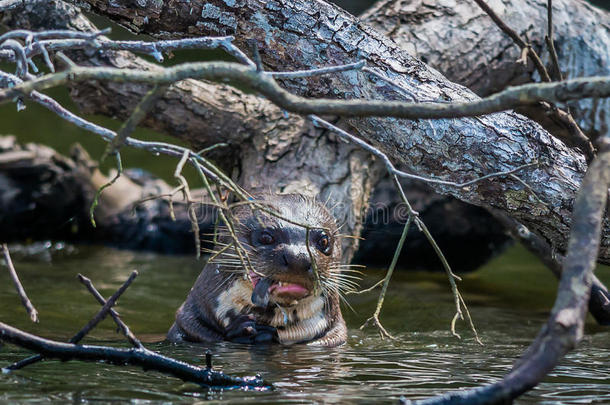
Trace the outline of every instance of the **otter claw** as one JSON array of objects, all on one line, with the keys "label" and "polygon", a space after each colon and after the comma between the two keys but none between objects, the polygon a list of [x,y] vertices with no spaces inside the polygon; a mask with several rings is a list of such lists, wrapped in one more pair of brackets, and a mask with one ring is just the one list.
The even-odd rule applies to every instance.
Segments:
[{"label": "otter claw", "polygon": [[226,339],[236,343],[244,343],[248,344],[259,343],[268,343],[277,340],[277,330],[274,328],[269,326],[258,324],[253,320],[251,315],[240,315],[229,327],[226,334]]}]

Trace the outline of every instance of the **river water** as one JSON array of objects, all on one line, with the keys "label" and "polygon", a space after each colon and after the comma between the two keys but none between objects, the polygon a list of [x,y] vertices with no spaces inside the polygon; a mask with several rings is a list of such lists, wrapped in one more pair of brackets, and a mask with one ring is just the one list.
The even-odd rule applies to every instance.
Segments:
[{"label": "river water", "polygon": [[[478,271],[465,276],[460,286],[485,345],[475,343],[465,324],[457,324],[462,340],[452,337],[448,330],[453,311],[452,299],[445,277],[441,274],[400,271],[392,280],[381,319],[398,340],[382,340],[374,329],[358,330],[360,326],[373,311],[378,291],[348,298],[353,310],[343,307],[350,335],[347,345],[332,349],[302,346],[282,347],[278,346],[256,347],[227,343],[208,345],[172,345],[164,342],[164,334],[173,321],[174,312],[183,300],[203,265],[193,258],[129,252],[100,247],[54,245],[49,249],[25,253],[14,247],[14,261],[26,289],[40,313],[40,324],[32,324],[19,303],[4,267],[0,267],[0,320],[44,337],[66,340],[98,311],[98,305],[76,278],[79,272],[91,278],[102,294],[109,297],[135,268],[141,274],[124,295],[117,308],[125,321],[150,349],[197,364],[204,364],[206,348],[214,353],[214,367],[238,375],[260,374],[277,388],[273,391],[261,393],[239,391],[209,392],[196,385],[154,372],[146,372],[134,367],[120,367],[97,363],[46,361],[10,374],[0,374],[0,403],[67,403],[189,403],[204,401],[211,403],[242,402],[288,403],[395,402],[399,397],[418,398],[497,381],[503,375],[536,334],[551,308],[557,283],[548,272],[520,247],[513,248]],[[518,400],[519,404],[534,403],[553,404],[610,403],[610,330],[598,326],[589,318],[584,341],[540,386]],[[87,343],[126,346],[111,320],[106,320],[85,339]],[[0,348],[0,367],[25,357],[26,351],[8,345]],[[361,286],[370,286],[383,275],[383,271],[367,270]],[[605,268],[598,271],[601,278],[609,281],[610,272]]]},{"label": "river water", "polygon": [[[119,302],[118,309],[129,326],[152,350],[197,364],[203,364],[207,348],[214,353],[214,367],[236,375],[260,374],[275,385],[275,390],[268,392],[227,391],[211,392],[168,376],[131,367],[118,367],[100,363],[46,361],[10,374],[0,374],[0,403],[198,403],[256,403],[365,403],[376,402],[395,403],[402,396],[413,399],[493,382],[502,377],[535,336],[544,322],[553,303],[557,282],[537,260],[519,247],[515,247],[477,271],[465,276],[460,285],[485,346],[478,346],[464,323],[457,325],[463,340],[450,336],[449,324],[454,312],[453,302],[446,278],[443,274],[399,271],[392,280],[381,318],[386,328],[398,338],[394,341],[381,339],[375,329],[358,330],[374,310],[378,291],[348,298],[353,309],[343,308],[350,335],[347,345],[332,349],[302,346],[282,347],[278,346],[256,347],[228,343],[176,346],[164,342],[164,335],[173,321],[175,313],[204,264],[192,258],[128,252],[101,247],[53,245],[47,249],[38,246],[35,252],[21,252],[13,246],[14,260],[25,287],[40,313],[40,324],[32,324],[21,306],[4,268],[0,264],[0,321],[47,338],[67,340],[99,310],[99,306],[75,277],[79,272],[91,278],[103,295],[110,296],[135,268],[141,273]],[[539,386],[515,402],[519,404],[561,404],[610,403],[610,328],[602,328],[589,318],[584,341]],[[2,134],[16,134],[21,142],[33,141],[50,145],[66,155],[72,142],[81,142],[96,159],[106,146],[99,139],[59,119],[40,107],[30,104],[27,110],[17,114],[12,105],[0,108]],[[170,178],[177,161],[161,156],[150,164],[150,154],[126,149],[122,156],[127,167],[144,167],[164,178]],[[127,346],[110,319],[106,320],[85,339],[85,343]],[[0,347],[0,367],[21,359],[29,353],[10,345]],[[382,270],[368,269],[361,283],[363,287],[371,286],[384,275]],[[356,15],[371,1],[340,2]],[[167,140],[149,131],[140,130],[135,134],[140,139]],[[88,117],[103,125],[116,129],[121,123],[100,117]],[[65,89],[49,93],[71,108]],[[597,275],[608,284],[610,280],[610,269],[601,268]]]}]

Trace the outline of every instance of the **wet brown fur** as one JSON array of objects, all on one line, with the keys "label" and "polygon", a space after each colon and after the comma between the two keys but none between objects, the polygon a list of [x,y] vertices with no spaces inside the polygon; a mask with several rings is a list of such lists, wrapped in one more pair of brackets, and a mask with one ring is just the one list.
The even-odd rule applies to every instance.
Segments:
[{"label": "wet brown fur", "polygon": [[[283,344],[304,343],[327,346],[338,346],[346,341],[346,327],[340,310],[338,277],[340,273],[341,247],[334,218],[323,205],[313,199],[296,194],[283,195],[263,195],[256,198],[258,202],[292,221],[318,228],[325,228],[331,242],[331,254],[325,254],[310,243],[309,251],[313,255],[321,282],[318,289],[314,291],[315,277],[312,271],[302,272],[278,270],[276,254],[253,246],[253,236],[261,229],[278,229],[293,236],[291,243],[303,252],[305,229],[246,205],[237,206],[231,212],[235,226],[235,231],[247,252],[254,269],[258,272],[275,280],[300,284],[315,292],[304,298],[292,302],[278,298],[266,308],[257,307],[251,301],[253,286],[232,245],[207,263],[182,306],[178,309],[175,322],[168,334],[169,341],[209,342],[227,340],[227,329],[242,315],[252,315],[258,324],[276,328],[278,341]],[[219,242],[213,251],[217,253],[232,240],[225,229],[220,234]]]}]

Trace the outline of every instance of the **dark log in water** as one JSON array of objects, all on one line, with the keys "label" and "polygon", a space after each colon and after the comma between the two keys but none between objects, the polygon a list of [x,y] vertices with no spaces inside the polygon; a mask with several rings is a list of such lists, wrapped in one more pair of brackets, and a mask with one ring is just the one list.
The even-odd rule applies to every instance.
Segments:
[{"label": "dark log in water", "polygon": [[[96,227],[91,226],[89,211],[96,189],[109,180],[96,169],[98,162],[92,161],[81,147],[75,145],[71,157],[62,156],[48,147],[34,144],[19,145],[13,137],[0,137],[0,205],[0,233],[5,241],[18,241],[51,239],[78,242],[96,242],[126,249],[146,250],[174,254],[194,254],[192,231],[187,208],[179,193],[174,196],[172,204],[175,220],[172,219],[169,198],[171,186],[141,170],[126,170],[113,186],[104,190],[95,211]],[[510,240],[501,227],[482,209],[435,193],[420,184],[408,184],[407,194],[441,245],[448,259],[458,271],[470,271],[481,265],[503,249]],[[365,223],[364,239],[356,260],[364,264],[382,266],[387,265],[385,259],[392,256],[406,218],[400,204],[391,202],[397,199],[393,185],[384,181],[379,184]],[[401,267],[443,271],[441,264],[423,235],[413,232],[406,242]],[[210,239],[207,235],[213,232],[216,216],[214,208],[203,204],[207,199],[204,190],[192,191],[201,204],[196,210],[203,242]]]}]

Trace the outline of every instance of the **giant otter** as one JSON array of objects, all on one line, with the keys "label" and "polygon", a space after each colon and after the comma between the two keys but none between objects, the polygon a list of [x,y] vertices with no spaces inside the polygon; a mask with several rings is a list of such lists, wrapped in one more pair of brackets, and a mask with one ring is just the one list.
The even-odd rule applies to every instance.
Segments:
[{"label": "giant otter", "polygon": [[[210,258],[176,315],[176,319],[167,336],[170,341],[211,342],[225,340],[244,343],[277,342],[282,344],[307,343],[312,345],[335,346],[345,343],[346,328],[339,305],[341,287],[349,283],[348,277],[341,274],[341,245],[335,220],[324,205],[311,198],[296,194],[264,195],[255,197],[257,204],[279,214],[279,218],[249,204],[238,205],[231,211],[236,235],[247,253],[246,270],[226,229],[219,233],[219,238]],[[309,231],[304,227],[297,224],[307,224]],[[309,246],[305,243],[309,236]]]}]

